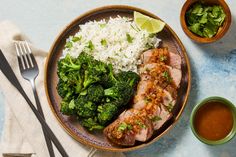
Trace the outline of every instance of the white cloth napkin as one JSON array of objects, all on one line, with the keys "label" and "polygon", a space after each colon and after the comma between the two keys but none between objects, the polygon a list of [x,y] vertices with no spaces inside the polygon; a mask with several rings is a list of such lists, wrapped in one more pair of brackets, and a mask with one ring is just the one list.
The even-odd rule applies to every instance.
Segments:
[{"label": "white cloth napkin", "polygon": [[[33,156],[42,157],[47,157],[49,156],[40,124],[36,118],[26,102],[17,91],[9,82],[0,71],[0,87],[5,97],[5,118],[3,134],[0,147],[0,153],[34,153]],[[44,76],[44,64],[47,53],[44,51],[36,48],[32,45],[30,45],[33,53],[36,58],[39,68],[40,73],[36,80],[36,84],[38,93],[40,99],[47,123],[51,128],[69,155],[71,157],[87,157],[92,148],[81,144],[70,137],[59,124],[50,109],[47,100],[45,93],[43,80]],[[13,69],[21,84],[27,93],[32,102],[35,102],[30,84],[28,81],[24,80],[20,74],[16,56],[15,49],[14,41],[21,40],[28,40],[26,36],[24,36],[20,30],[10,22],[6,21],[0,23],[0,48],[3,52],[8,61]],[[105,152],[101,151],[97,151],[95,154],[96,157],[125,157],[122,153]],[[54,146],[56,157],[60,157],[60,155]]]}]

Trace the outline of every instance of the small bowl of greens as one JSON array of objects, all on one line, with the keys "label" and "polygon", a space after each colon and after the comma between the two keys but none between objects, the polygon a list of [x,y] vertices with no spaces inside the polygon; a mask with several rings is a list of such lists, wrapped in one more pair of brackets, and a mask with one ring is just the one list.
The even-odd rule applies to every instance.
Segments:
[{"label": "small bowl of greens", "polygon": [[191,38],[193,40],[200,43],[209,43],[214,42],[218,40],[224,36],[228,30],[231,24],[231,14],[230,10],[228,6],[224,0],[187,0],[183,6],[182,8],[180,17],[181,25],[183,29],[187,36]]}]

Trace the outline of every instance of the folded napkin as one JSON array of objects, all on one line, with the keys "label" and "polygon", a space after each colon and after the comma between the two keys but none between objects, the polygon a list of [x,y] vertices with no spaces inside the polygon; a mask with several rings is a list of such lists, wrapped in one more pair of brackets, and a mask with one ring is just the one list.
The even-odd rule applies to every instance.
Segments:
[{"label": "folded napkin", "polygon": [[[49,157],[45,141],[40,124],[34,115],[27,103],[17,91],[9,82],[0,71],[0,89],[2,90],[5,97],[5,117],[4,128],[0,148],[0,153],[33,153],[33,157]],[[46,52],[37,48],[30,44],[33,53],[36,58],[39,68],[39,75],[36,80],[36,85],[41,104],[44,112],[47,123],[58,138],[70,157],[87,157],[91,150],[91,147],[83,145],[76,141],[67,134],[57,121],[50,109],[47,100],[45,93],[44,86],[44,66],[45,58],[47,54]],[[15,73],[23,87],[34,104],[34,99],[31,87],[29,82],[23,79],[20,73],[17,61],[16,53],[15,48],[14,41],[28,40],[26,36],[24,36],[20,30],[10,22],[7,21],[0,23],[0,47]],[[123,153],[115,153],[109,152],[97,151],[94,156],[100,157],[124,157]],[[54,148],[56,157],[60,156],[59,152]]]}]

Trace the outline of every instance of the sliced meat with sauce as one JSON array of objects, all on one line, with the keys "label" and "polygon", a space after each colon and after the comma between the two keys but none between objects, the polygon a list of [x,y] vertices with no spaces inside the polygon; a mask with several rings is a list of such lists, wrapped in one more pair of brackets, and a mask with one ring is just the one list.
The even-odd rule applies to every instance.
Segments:
[{"label": "sliced meat with sauce", "polygon": [[153,134],[153,127],[152,123],[150,119],[147,118],[142,121],[143,122],[136,121],[137,124],[138,122],[138,126],[139,124],[141,128],[140,129],[135,136],[135,139],[138,141],[144,142],[148,140]]},{"label": "sliced meat with sauce", "polygon": [[168,65],[174,68],[182,70],[181,69],[181,56],[177,54],[170,52],[169,53],[169,59],[167,63]]},{"label": "sliced meat with sauce", "polygon": [[[149,63],[151,64],[147,64],[140,66],[140,73],[142,74],[151,75],[149,76],[154,77],[153,80],[158,80],[164,89],[168,84],[165,83],[167,83],[173,81],[174,85],[177,87],[179,87],[182,77],[182,73],[181,70],[173,68],[169,66],[161,64],[155,63]],[[163,84],[164,82],[165,84]]]},{"label": "sliced meat with sauce", "polygon": [[132,146],[134,145],[136,140],[135,139],[135,134],[132,132],[128,131],[124,134],[123,135],[122,131],[118,131],[119,126],[123,123],[122,122],[120,119],[118,119],[116,120],[105,128],[103,131],[104,134],[107,139],[114,144],[125,146]]},{"label": "sliced meat with sauce", "polygon": [[149,139],[153,134],[153,127],[152,123],[150,119],[146,117],[146,115],[142,113],[140,113],[141,111],[133,109],[129,109],[129,110],[123,112],[119,117],[119,118],[112,123],[104,129],[104,135],[113,143],[120,145],[127,146],[134,145],[135,141],[139,141],[143,142]]},{"label": "sliced meat with sauce", "polygon": [[177,69],[181,69],[181,59],[180,55],[170,52],[169,53],[167,48],[155,48],[157,49],[153,49],[145,51],[141,56],[141,59],[143,64],[154,63],[165,63],[170,66]]},{"label": "sliced meat with sauce", "polygon": [[153,114],[150,118],[152,119],[152,123],[155,131],[156,130],[157,130],[162,127],[164,123],[168,121],[172,116],[172,113],[169,112],[164,105],[161,104]]},{"label": "sliced meat with sauce", "polygon": [[164,92],[163,97],[163,105],[169,107],[173,106],[171,107],[173,107],[176,102],[176,100],[172,97],[171,93],[166,90],[162,91]]},{"label": "sliced meat with sauce", "polygon": [[164,63],[168,61],[169,53],[167,48],[155,48],[157,49],[153,49],[145,51],[141,56],[141,59],[143,64],[154,63],[162,63],[160,62]]},{"label": "sliced meat with sauce", "polygon": [[154,130],[158,130],[173,116],[171,112],[173,108],[176,103],[177,95],[177,88],[179,88],[182,76],[181,69],[181,57],[177,54],[171,53],[165,48],[159,48],[155,49],[149,50],[142,54],[141,59],[143,64],[139,66],[139,71],[141,79],[137,87],[137,90],[133,100],[132,108],[125,111],[112,123],[104,129],[104,134],[108,140],[115,144],[126,146],[130,146],[134,145],[136,141],[144,142],[151,138],[153,134]]},{"label": "sliced meat with sauce", "polygon": [[151,89],[153,88],[153,81],[151,80],[149,75],[143,74],[142,76],[141,74],[141,79],[137,87],[136,95],[134,97],[133,102],[136,103],[144,99],[145,95],[146,92],[147,94],[150,90]]},{"label": "sliced meat with sauce", "polygon": [[167,66],[169,69],[170,75],[173,80],[174,83],[176,87],[179,87],[182,77],[182,73],[181,70],[173,68],[169,66]]}]

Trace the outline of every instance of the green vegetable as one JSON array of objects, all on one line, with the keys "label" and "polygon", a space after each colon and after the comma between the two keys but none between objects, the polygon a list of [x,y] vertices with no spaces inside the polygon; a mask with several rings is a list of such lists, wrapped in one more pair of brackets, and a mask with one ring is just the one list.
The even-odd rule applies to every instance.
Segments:
[{"label": "green vegetable", "polygon": [[174,106],[173,105],[172,103],[169,103],[167,107],[166,105],[167,110],[170,112],[172,111]]},{"label": "green vegetable", "polygon": [[82,36],[76,37],[76,36],[72,38],[72,41],[75,42],[80,41],[82,38]]},{"label": "green vegetable", "polygon": [[[57,90],[62,99],[60,111],[66,115],[72,115],[77,116],[83,126],[92,131],[93,130],[102,129],[112,121],[124,108],[128,103],[132,97],[137,84],[140,78],[136,73],[130,72],[126,72],[122,71],[117,74],[114,73],[112,65],[96,60],[90,55],[83,51],[77,58],[72,58],[69,54],[64,57],[58,61],[58,67],[57,72],[59,79],[57,86]],[[92,43],[89,44],[91,48]]]},{"label": "green vegetable", "polygon": [[72,42],[68,41],[68,43],[67,41],[65,47],[69,49],[73,46]]},{"label": "green vegetable", "polygon": [[218,29],[222,26],[226,16],[222,7],[218,5],[209,6],[201,3],[196,3],[187,11],[186,15],[186,19],[189,30],[198,35],[202,37],[212,38],[218,31]]},{"label": "green vegetable", "polygon": [[75,106],[77,113],[78,116],[81,117],[85,118],[94,117],[96,114],[97,106],[94,102],[90,101],[85,97],[87,96],[79,96],[75,101]]},{"label": "green vegetable", "polygon": [[91,51],[95,50],[94,49],[94,46],[91,40],[86,44],[89,44],[85,47],[87,48]]},{"label": "green vegetable", "polygon": [[105,127],[103,126],[98,123],[96,118],[89,118],[87,119],[82,119],[82,124],[81,122],[82,126],[83,126],[87,128],[91,131],[96,130],[101,130]]},{"label": "green vegetable", "polygon": [[103,28],[106,26],[106,23],[102,24],[99,24],[100,27]]},{"label": "green vegetable", "polygon": [[106,46],[107,46],[107,42],[106,39],[102,39],[101,41],[101,45]]},{"label": "green vegetable", "polygon": [[120,106],[121,104],[122,106],[127,104],[130,100],[134,93],[134,92],[133,88],[130,87],[128,83],[124,82],[117,82],[115,85],[110,88],[104,90],[104,95],[112,99],[113,100],[120,102]]},{"label": "green vegetable", "polygon": [[151,118],[151,121],[155,122],[161,120],[162,120],[162,118],[158,116],[153,116],[155,117]]},{"label": "green vegetable", "polygon": [[98,110],[97,108],[98,114],[98,120],[100,124],[105,125],[109,123],[117,114],[119,112],[119,108],[118,103],[114,102],[109,102],[98,106]]},{"label": "green vegetable", "polygon": [[145,128],[146,128],[146,124],[145,126],[141,121],[138,120],[134,122],[138,125],[140,126],[138,127]]},{"label": "green vegetable", "polygon": [[126,36],[127,41],[130,43],[132,43],[132,42],[134,38],[132,37],[131,36],[131,35],[127,33]]},{"label": "green vegetable", "polygon": [[169,84],[172,80],[172,77],[170,75],[168,71],[164,71],[162,74],[162,75],[166,80]]},{"label": "green vegetable", "polygon": [[118,130],[119,131],[121,131],[122,132],[126,130],[126,129],[131,130],[132,128],[133,127],[129,124],[125,124],[127,123],[123,122],[119,125]]},{"label": "green vegetable", "polygon": [[69,101],[69,103],[63,100],[62,99],[60,111],[64,114],[67,115],[71,115],[75,114],[75,109],[74,111],[75,106],[73,98],[70,103]]},{"label": "green vegetable", "polygon": [[137,73],[130,71],[123,71],[119,72],[116,76],[117,78],[117,80],[121,81],[126,82],[132,87],[136,86],[139,81],[140,81],[140,77]]},{"label": "green vegetable", "polygon": [[104,96],[104,88],[100,85],[91,85],[86,91],[87,94],[86,95],[87,99],[90,101],[97,103],[101,102]]},{"label": "green vegetable", "polygon": [[160,61],[166,61],[167,59],[167,57],[163,55],[161,56],[160,57]]}]

